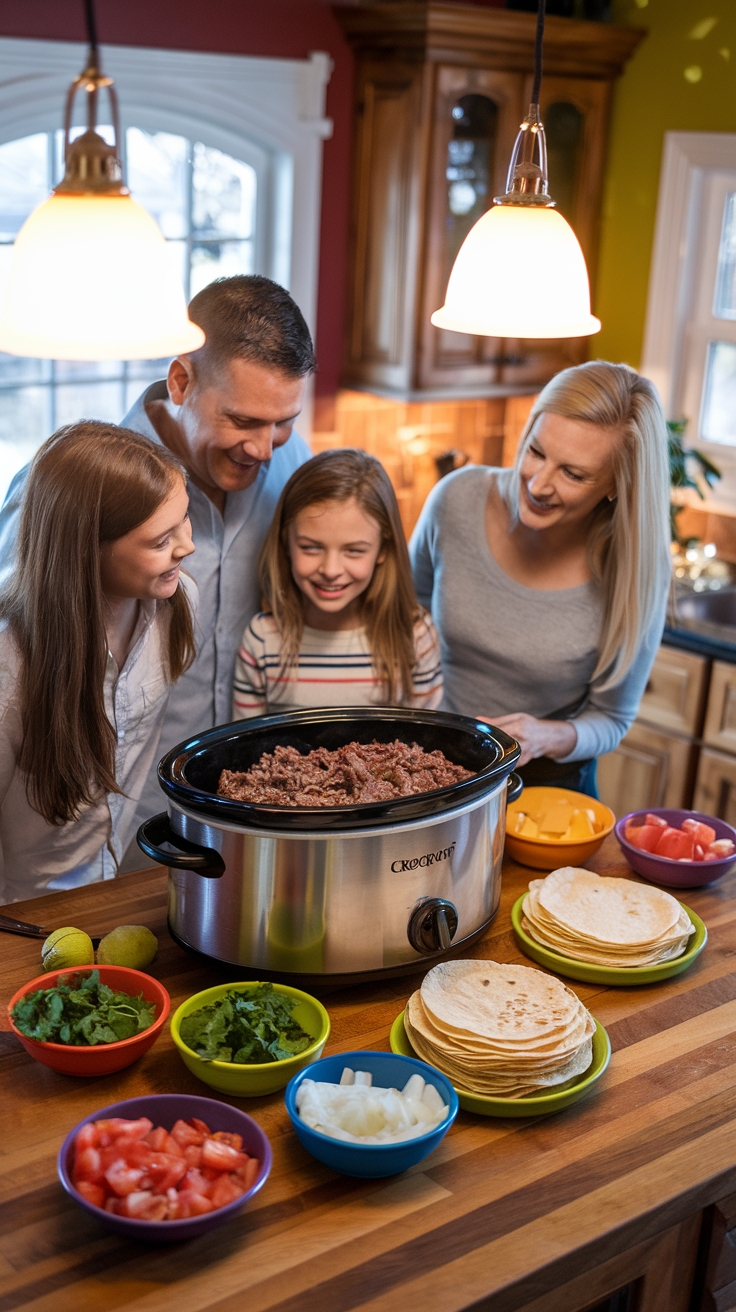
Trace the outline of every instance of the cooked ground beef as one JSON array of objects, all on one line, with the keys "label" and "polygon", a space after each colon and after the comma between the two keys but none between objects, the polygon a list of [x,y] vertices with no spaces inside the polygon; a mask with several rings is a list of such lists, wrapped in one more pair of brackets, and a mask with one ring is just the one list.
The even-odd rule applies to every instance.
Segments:
[{"label": "cooked ground beef", "polygon": [[434,790],[469,778],[474,773],[451,762],[438,750],[428,753],[415,744],[408,744],[397,740],[391,743],[360,744],[353,742],[334,750],[318,748],[303,756],[296,748],[278,746],[245,772],[221,771],[217,795],[243,802],[281,806],[339,806],[365,802],[384,801]]}]

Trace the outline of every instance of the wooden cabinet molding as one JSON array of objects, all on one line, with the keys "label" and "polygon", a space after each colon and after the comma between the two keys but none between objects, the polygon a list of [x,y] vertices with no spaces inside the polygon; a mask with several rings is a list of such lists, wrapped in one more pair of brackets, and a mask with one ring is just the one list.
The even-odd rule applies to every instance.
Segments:
[{"label": "wooden cabinet molding", "polygon": [[619,817],[633,811],[655,807],[680,807],[688,805],[692,790],[696,747],[692,742],[659,731],[637,720],[615,751],[600,758],[598,770],[600,799]]},{"label": "wooden cabinet molding", "polygon": [[638,719],[692,738],[699,735],[703,716],[709,666],[707,658],[662,645],[657,654],[641,703]]},{"label": "wooden cabinet molding", "polygon": [[726,755],[704,747],[700,754],[693,805],[694,809],[723,819],[732,826],[736,826],[736,757]]}]

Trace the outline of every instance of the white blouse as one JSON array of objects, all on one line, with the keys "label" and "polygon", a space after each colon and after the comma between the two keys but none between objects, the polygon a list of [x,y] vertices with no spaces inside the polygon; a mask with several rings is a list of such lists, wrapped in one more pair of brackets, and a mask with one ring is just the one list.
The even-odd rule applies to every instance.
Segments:
[{"label": "white blouse", "polygon": [[[163,603],[141,602],[139,616],[123,667],[108,653],[104,690],[106,713],[116,731],[115,776],[122,793],[105,795],[95,805],[84,808],[78,819],[60,826],[50,825],[28,802],[25,777],[16,764],[23,734],[19,691],[20,653],[7,625],[0,626],[0,902],[13,902],[56,890],[114,878],[127,845],[134,836],[137,807],[148,773],[156,758],[170,687],[165,676],[170,610]],[[191,600],[195,588],[189,578],[184,585]]]}]

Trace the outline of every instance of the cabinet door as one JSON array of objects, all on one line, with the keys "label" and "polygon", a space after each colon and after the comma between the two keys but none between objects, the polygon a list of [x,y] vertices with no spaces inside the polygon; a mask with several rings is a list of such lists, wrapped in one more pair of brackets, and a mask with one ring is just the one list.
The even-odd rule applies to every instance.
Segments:
[{"label": "cabinet door", "polygon": [[[557,208],[573,227],[585,255],[591,286],[594,292],[603,173],[612,89],[611,83],[586,78],[545,76],[542,83],[541,106],[548,151],[549,188]],[[508,361],[503,368],[503,383],[526,386],[551,377],[556,371],[587,359],[591,346],[595,356],[595,338],[507,341],[505,352]],[[531,94],[531,80],[526,80],[525,98]]]},{"label": "cabinet door", "polygon": [[509,158],[523,113],[522,96],[523,74],[445,65],[437,67],[433,101],[431,156],[424,251],[420,279],[422,290],[418,334],[418,386],[428,387],[488,385],[498,380],[506,349],[503,340],[448,332],[431,326],[430,315],[444,303],[447,282],[456,256],[471,227],[491,205],[494,196],[505,192]]},{"label": "cabinet door", "polygon": [[350,251],[351,286],[346,357],[346,381],[398,388],[410,387],[414,353],[413,328],[423,182],[424,135],[423,114],[424,86],[428,76],[419,65],[368,63],[360,66],[357,109]]},{"label": "cabinet door", "polygon": [[736,753],[736,665],[723,662],[714,662],[711,679],[703,736],[704,741],[710,745]]},{"label": "cabinet door", "polygon": [[692,780],[694,748],[691,742],[658,731],[637,721],[615,751],[599,758],[598,779],[601,800],[619,817],[630,812],[650,807],[680,807],[689,805],[689,795]]},{"label": "cabinet door", "polygon": [[706,658],[662,645],[658,651],[640,706],[638,719],[694,738],[699,734],[702,721],[704,695],[708,671],[708,662]]},{"label": "cabinet door", "polygon": [[732,826],[736,826],[736,757],[724,755],[709,748],[703,748],[700,754],[693,805],[694,809],[723,819]]}]

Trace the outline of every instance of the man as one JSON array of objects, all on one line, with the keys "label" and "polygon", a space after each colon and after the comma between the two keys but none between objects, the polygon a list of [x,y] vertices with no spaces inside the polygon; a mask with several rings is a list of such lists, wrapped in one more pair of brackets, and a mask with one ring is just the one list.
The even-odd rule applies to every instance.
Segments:
[{"label": "man", "polygon": [[[300,311],[286,290],[263,276],[238,276],[215,281],[194,297],[189,307],[190,318],[205,331],[205,346],[172,361],[167,379],[151,384],[122,421],[123,425],[164,444],[179,458],[187,471],[194,553],[186,567],[198,583],[197,656],[193,665],[172,689],[160,742],[162,754],[180,741],[231,719],[234,661],[245,624],[260,607],[257,559],[279,495],[292,472],[310,457],[309,447],[292,429],[303,403],[308,378],[315,366],[311,336]],[[6,574],[12,566],[22,495],[29,466],[14,478],[0,513],[0,570]],[[139,806],[138,821],[164,808],[165,801],[153,770]],[[135,869],[146,863],[141,853],[131,848],[121,869]]]}]

